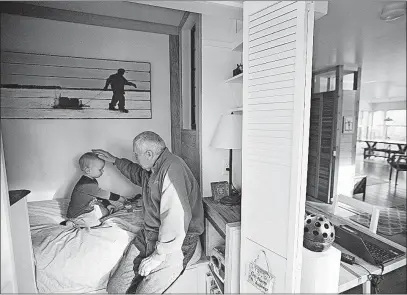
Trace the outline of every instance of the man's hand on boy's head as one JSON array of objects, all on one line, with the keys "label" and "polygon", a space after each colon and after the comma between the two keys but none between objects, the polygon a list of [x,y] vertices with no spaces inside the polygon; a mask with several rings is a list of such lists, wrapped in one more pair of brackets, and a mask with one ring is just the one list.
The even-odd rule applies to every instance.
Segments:
[{"label": "man's hand on boy's head", "polygon": [[114,163],[116,159],[117,158],[108,152],[104,150],[100,149],[92,149],[92,152],[96,154],[100,159],[113,163]]}]

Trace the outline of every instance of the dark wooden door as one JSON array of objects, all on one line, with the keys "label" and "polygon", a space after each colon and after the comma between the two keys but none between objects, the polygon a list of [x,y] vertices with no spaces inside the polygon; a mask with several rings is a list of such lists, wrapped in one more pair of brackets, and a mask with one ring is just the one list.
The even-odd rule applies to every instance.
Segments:
[{"label": "dark wooden door", "polygon": [[336,116],[337,104],[336,93],[333,91],[321,93],[313,93],[311,99],[310,122],[309,149],[307,179],[307,195],[326,203],[331,203],[331,199],[334,187],[336,128]]},{"label": "dark wooden door", "polygon": [[201,113],[201,75],[202,63],[201,58],[202,54],[201,43],[202,34],[201,29],[201,20],[200,16],[194,26],[189,30],[191,39],[190,46],[190,66],[191,70],[188,79],[188,83],[190,83],[190,93],[187,93],[185,99],[190,99],[188,106],[190,109],[190,117],[188,123],[183,122],[182,116],[184,107],[182,103],[181,77],[186,74],[182,72],[180,64],[182,51],[180,46],[181,44],[179,36],[170,36],[170,61],[171,65],[170,70],[171,110],[172,152],[183,159],[191,170],[201,187],[201,166],[200,147]]}]

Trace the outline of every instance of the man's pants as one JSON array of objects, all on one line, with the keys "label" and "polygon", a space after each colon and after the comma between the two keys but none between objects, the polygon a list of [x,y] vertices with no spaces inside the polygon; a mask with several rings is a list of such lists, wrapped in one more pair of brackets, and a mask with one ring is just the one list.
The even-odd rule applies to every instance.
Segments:
[{"label": "man's pants", "polygon": [[108,284],[107,289],[108,293],[127,293],[131,294],[148,293],[162,293],[171,286],[181,273],[193,255],[200,237],[196,235],[187,235],[182,246],[182,252],[167,254],[165,260],[147,276],[143,277],[138,274],[138,269],[140,264],[143,259],[151,255],[154,251],[158,237],[158,233],[142,229],[137,233],[135,238],[129,245],[125,251],[122,258],[119,263],[117,268],[110,278]]},{"label": "man's pants", "polygon": [[124,94],[117,93],[113,93],[113,94],[110,105],[111,107],[115,107],[118,101],[118,108],[120,109],[124,109],[125,105],[125,98]]}]

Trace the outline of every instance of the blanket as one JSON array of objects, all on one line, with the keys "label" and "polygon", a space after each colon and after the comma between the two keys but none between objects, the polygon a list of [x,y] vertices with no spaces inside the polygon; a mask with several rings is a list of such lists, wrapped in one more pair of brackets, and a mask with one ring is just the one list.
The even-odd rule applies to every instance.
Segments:
[{"label": "blanket", "polygon": [[143,221],[141,212],[127,212],[127,210],[121,210],[103,218],[100,226],[89,229],[58,225],[61,221],[65,220],[65,215],[69,200],[53,200],[49,201],[28,202],[28,205],[36,273],[37,288],[40,293],[54,293],[59,292],[82,293],[105,289],[110,273],[122,256],[123,252],[136,233],[141,228]]}]

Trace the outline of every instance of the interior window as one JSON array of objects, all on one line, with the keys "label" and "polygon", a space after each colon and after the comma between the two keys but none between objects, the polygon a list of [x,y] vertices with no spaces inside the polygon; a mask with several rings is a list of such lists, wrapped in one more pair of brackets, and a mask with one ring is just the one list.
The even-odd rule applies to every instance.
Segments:
[{"label": "interior window", "polygon": [[385,112],[383,111],[375,111],[373,114],[372,123],[371,134],[370,138],[373,139],[385,139],[384,121],[385,117]]},{"label": "interior window", "polygon": [[386,112],[385,120],[384,118],[385,124],[386,139],[405,141],[406,139],[406,110],[390,110]]},{"label": "interior window", "polygon": [[367,111],[362,111],[359,113],[358,126],[358,139],[366,139],[368,138],[369,130],[369,112]]}]

